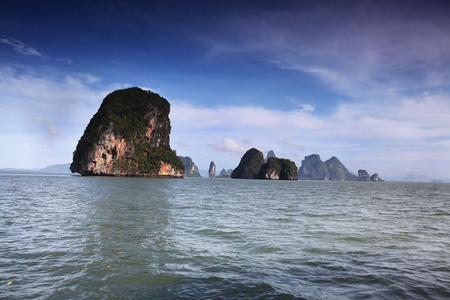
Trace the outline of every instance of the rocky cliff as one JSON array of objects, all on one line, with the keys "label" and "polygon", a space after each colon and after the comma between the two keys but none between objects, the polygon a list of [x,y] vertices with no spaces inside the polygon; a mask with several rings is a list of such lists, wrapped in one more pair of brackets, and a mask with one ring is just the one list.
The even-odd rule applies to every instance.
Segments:
[{"label": "rocky cliff", "polygon": [[346,167],[334,156],[333,157],[326,161],[325,162],[326,165],[328,169],[330,175],[329,180],[334,181],[354,181],[358,178],[357,177],[356,175],[350,173]]},{"label": "rocky cliff", "polygon": [[283,180],[298,180],[297,165],[296,167],[295,163],[287,159],[278,158],[274,157],[268,157],[267,162],[262,165],[258,176],[259,179]]},{"label": "rocky cliff", "polygon": [[301,180],[330,180],[330,173],[327,167],[326,163],[321,160],[319,155],[315,154],[311,154],[313,155],[306,156],[304,160],[301,161],[301,166],[298,171],[298,178]]},{"label": "rocky cliff", "polygon": [[385,181],[380,178],[379,178],[377,173],[374,173],[371,177],[369,174],[366,170],[358,170],[358,176],[356,180],[359,181],[367,181],[378,182],[383,182]]},{"label": "rocky cliff", "polygon": [[358,170],[358,176],[357,181],[370,181],[370,176],[366,170]]},{"label": "rocky cliff", "polygon": [[377,173],[374,173],[372,176],[371,174],[370,181],[379,182],[383,182],[385,181],[380,178],[379,177]]},{"label": "rocky cliff", "polygon": [[179,156],[178,156],[181,161],[185,167],[185,177],[201,177],[198,167],[195,164],[190,157],[186,156],[187,157]]},{"label": "rocky cliff", "polygon": [[225,170],[227,169],[222,169],[220,172],[219,176],[216,177],[219,178],[230,178],[231,176],[231,174],[233,170],[231,169]]},{"label": "rocky cliff", "polygon": [[273,150],[270,150],[267,154],[266,159],[265,157],[265,162],[267,162],[270,157],[276,157],[276,156]]},{"label": "rocky cliff", "polygon": [[157,94],[150,91],[145,91],[139,88],[131,88],[122,90],[118,90],[105,97],[98,111],[91,119],[78,143],[73,155],[73,161],[70,167],[71,171],[82,175],[160,177],[182,178],[184,174],[184,166],[174,151],[170,147],[170,134],[171,128],[169,116],[170,108],[169,102]]},{"label": "rocky cliff", "polygon": [[209,178],[215,178],[216,176],[216,167],[214,161],[211,161],[208,173],[209,173]]}]

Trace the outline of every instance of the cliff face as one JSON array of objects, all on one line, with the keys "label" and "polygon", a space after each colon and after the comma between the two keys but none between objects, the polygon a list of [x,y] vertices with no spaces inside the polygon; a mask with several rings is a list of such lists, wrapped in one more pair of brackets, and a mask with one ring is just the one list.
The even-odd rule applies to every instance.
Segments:
[{"label": "cliff face", "polygon": [[73,161],[70,168],[72,172],[76,172],[82,175],[158,177],[167,177],[182,178],[184,174],[184,166],[174,151],[170,147],[170,134],[171,128],[169,116],[170,108],[169,102],[157,94],[137,88],[129,88],[111,93],[104,99],[98,111],[92,118],[78,144],[73,156]]},{"label": "cliff face", "polygon": [[330,174],[326,164],[321,160],[319,155],[315,154],[311,154],[313,155],[306,156],[304,160],[301,162],[301,166],[298,171],[298,178],[301,180],[330,180]]},{"label": "cliff face", "polygon": [[265,157],[265,162],[267,163],[269,158],[272,157],[276,157],[276,156],[273,150],[270,150],[267,154],[266,159]]},{"label": "cliff face", "polygon": [[370,181],[370,177],[367,171],[365,170],[358,170],[358,176],[357,181]]},{"label": "cliff face", "polygon": [[215,178],[216,176],[216,167],[214,161],[211,161],[209,169],[209,178]]},{"label": "cliff face", "polygon": [[195,164],[190,157],[186,156],[187,157],[179,156],[179,158],[185,167],[185,177],[201,177],[198,167]]},{"label": "cliff face", "polygon": [[344,165],[334,156],[333,157],[326,161],[325,163],[327,167],[330,174],[330,176],[329,180],[334,181],[354,181],[358,178],[357,177],[356,175],[350,173]]}]

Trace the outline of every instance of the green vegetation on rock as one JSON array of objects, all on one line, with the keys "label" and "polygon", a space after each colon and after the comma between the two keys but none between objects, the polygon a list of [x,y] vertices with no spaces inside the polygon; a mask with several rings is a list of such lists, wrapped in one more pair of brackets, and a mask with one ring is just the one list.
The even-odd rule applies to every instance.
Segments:
[{"label": "green vegetation on rock", "polygon": [[[165,162],[184,173],[184,166],[169,145],[169,137],[171,129],[169,117],[170,105],[166,99],[155,93],[135,87],[115,91],[106,96],[97,112],[90,121],[78,143],[73,155],[73,161],[70,167],[71,171],[87,175],[111,175],[126,174],[130,176],[157,174],[160,168],[161,161]],[[97,171],[93,169],[87,169],[89,164],[98,167],[99,161],[94,161],[95,152],[99,146],[105,148],[102,156],[106,164],[106,158],[109,154],[113,160],[106,166],[107,170]],[[116,144],[117,140],[125,141],[126,153],[117,158]],[[115,142],[106,136],[114,136]]]},{"label": "green vegetation on rock", "polygon": [[294,162],[290,161],[289,159],[285,159],[273,157],[269,157],[266,163],[264,163],[264,158],[262,152],[254,148],[252,148],[245,153],[236,169],[232,171],[231,178],[248,179],[269,179],[292,180],[298,180],[297,167]]},{"label": "green vegetation on rock", "polygon": [[255,179],[259,178],[259,172],[261,167],[264,163],[264,157],[262,152],[254,148],[252,148],[246,152],[242,158],[237,168],[233,170],[232,175],[231,173],[231,178],[240,179]]},{"label": "green vegetation on rock", "polygon": [[266,163],[262,165],[258,177],[261,179],[275,179],[269,177],[272,173],[277,179],[284,180],[298,180],[297,168],[296,163],[288,159],[279,158],[273,157],[269,157]]}]

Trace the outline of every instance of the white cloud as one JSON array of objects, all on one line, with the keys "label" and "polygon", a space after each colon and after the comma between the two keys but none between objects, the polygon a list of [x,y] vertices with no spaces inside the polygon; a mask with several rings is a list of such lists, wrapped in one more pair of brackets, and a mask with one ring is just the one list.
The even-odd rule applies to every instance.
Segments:
[{"label": "white cloud", "polygon": [[[70,162],[77,141],[81,136],[90,119],[97,110],[102,100],[111,90],[97,90],[91,85],[97,81],[94,76],[87,74],[64,76],[61,80],[57,74],[51,75],[30,69],[24,70],[3,65],[0,69],[0,92],[2,96],[0,100],[2,108],[0,112],[0,137],[6,147],[0,148],[0,154],[10,158],[8,161],[2,162],[14,167],[44,167],[51,164]],[[40,152],[35,149],[48,149],[52,152]]]},{"label": "white cloud", "polygon": [[242,147],[236,142],[233,140],[229,138],[224,138],[219,143],[212,145],[210,145],[213,149],[221,151],[231,152],[235,152],[243,154],[244,153],[248,150]]},{"label": "white cloud", "polygon": [[450,47],[450,21],[431,4],[422,6],[418,15],[416,10],[413,18],[408,12],[411,7],[403,3],[395,2],[381,5],[371,1],[344,7],[332,2],[309,5],[306,11],[300,3],[298,8],[284,9],[237,14],[223,22],[219,35],[202,37],[211,55],[217,57],[241,56],[246,55],[266,61],[280,68],[299,71],[320,79],[330,88],[354,99],[365,97],[399,95],[406,90],[446,87],[450,84],[449,57]]}]

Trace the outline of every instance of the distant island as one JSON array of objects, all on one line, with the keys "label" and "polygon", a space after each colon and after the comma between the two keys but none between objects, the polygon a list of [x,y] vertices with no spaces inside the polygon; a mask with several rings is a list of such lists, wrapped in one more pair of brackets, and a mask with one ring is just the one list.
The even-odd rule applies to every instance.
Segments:
[{"label": "distant island", "polygon": [[155,93],[135,87],[115,91],[106,96],[97,112],[91,119],[78,143],[73,155],[73,160],[69,170],[85,176],[127,176],[150,177],[183,178],[185,171],[185,167],[178,156],[170,147],[169,137],[171,129],[170,118],[169,120],[170,104],[166,99]]},{"label": "distant island", "polygon": [[266,163],[262,152],[254,148],[251,148],[245,153],[236,169],[233,170],[231,174],[231,178],[236,179],[258,179],[281,180],[298,180],[297,168],[294,162],[287,159],[281,159],[273,156],[269,156]]}]

